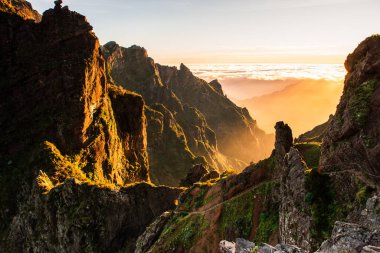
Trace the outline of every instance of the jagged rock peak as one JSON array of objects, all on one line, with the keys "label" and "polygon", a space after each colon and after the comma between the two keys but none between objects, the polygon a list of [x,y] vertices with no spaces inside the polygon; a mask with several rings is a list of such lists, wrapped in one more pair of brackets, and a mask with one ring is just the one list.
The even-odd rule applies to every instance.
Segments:
[{"label": "jagged rock peak", "polygon": [[209,84],[216,92],[222,95],[224,94],[223,91],[221,83],[216,79],[212,81]]},{"label": "jagged rock peak", "polygon": [[32,20],[37,23],[41,21],[41,17],[42,17],[37,11],[33,9],[32,5],[28,2],[24,0],[1,0],[0,3],[0,11],[6,13],[15,14],[21,17],[26,20]]},{"label": "jagged rock peak", "polygon": [[54,1],[55,6],[54,9],[57,10],[61,9],[63,7],[61,6],[63,2],[62,0],[56,0],[58,1]]},{"label": "jagged rock peak", "polygon": [[191,70],[185,65],[182,63],[181,63],[180,67],[180,71],[184,73],[187,73],[192,74]]},{"label": "jagged rock peak", "polygon": [[275,147],[277,151],[277,152],[281,152],[284,155],[289,152],[291,147],[293,144],[293,137],[291,128],[288,125],[281,121],[282,122],[277,122],[275,126],[276,132]]},{"label": "jagged rock peak", "polygon": [[380,58],[379,60],[380,52],[380,35],[378,34],[367,38],[362,42],[358,46],[353,53],[349,54],[345,62],[345,67],[350,74],[356,70],[363,71],[363,74],[368,74],[378,72],[380,67]]},{"label": "jagged rock peak", "polygon": [[118,45],[115,41],[111,41],[109,42],[104,45],[103,44],[103,48],[105,48],[111,52],[115,51],[118,47],[119,49],[119,43]]}]

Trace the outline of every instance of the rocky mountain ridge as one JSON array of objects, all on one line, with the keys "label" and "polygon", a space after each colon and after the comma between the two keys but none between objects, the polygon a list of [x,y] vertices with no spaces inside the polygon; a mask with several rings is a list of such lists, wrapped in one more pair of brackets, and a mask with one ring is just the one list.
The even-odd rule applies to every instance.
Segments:
[{"label": "rocky mountain ridge", "polygon": [[[194,76],[188,68],[182,64],[180,68],[163,66],[155,64],[154,60],[148,57],[147,51],[143,48],[136,46],[124,48],[112,41],[103,46],[111,76],[116,83],[142,95],[149,106],[156,108],[166,108],[171,114],[170,118],[178,126],[179,132],[185,136],[185,145],[181,149],[189,150],[198,159],[192,160],[187,158],[190,154],[178,156],[176,152],[170,152],[170,148],[161,145],[159,149],[153,145],[148,149],[150,153],[152,174],[159,170],[162,178],[155,176],[156,183],[161,183],[178,185],[179,181],[186,175],[188,170],[194,165],[195,161],[200,162],[204,156],[208,166],[221,172],[229,168],[239,168],[250,162],[269,155],[271,148],[271,136],[268,136],[256,126],[256,122],[251,118],[247,110],[238,107],[225,97],[220,83],[216,81],[208,83]],[[156,134],[150,139],[152,143],[161,143],[168,138],[164,132],[161,136]],[[155,157],[175,157],[176,167],[167,165],[172,161],[160,161]],[[176,177],[176,181],[169,177],[170,171],[182,177]],[[148,124],[156,124],[157,119],[148,119]],[[162,176],[163,167],[165,172],[169,176]],[[167,113],[161,109],[160,112],[166,115]],[[245,150],[254,150],[249,153]],[[154,104],[162,104],[158,107]],[[148,135],[152,132],[148,130]],[[174,145],[171,141],[169,145]],[[164,154],[163,150],[168,150]]]}]

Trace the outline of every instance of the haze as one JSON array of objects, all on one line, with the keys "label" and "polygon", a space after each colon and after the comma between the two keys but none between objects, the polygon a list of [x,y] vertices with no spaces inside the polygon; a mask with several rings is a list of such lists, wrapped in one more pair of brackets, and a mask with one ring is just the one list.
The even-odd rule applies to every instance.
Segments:
[{"label": "haze", "polygon": [[[346,55],[353,50],[363,38],[378,32],[380,0],[216,0],[97,0],[67,0],[63,2],[74,10],[86,15],[103,44],[113,39],[125,47],[134,44],[143,46],[148,49],[151,57],[162,64],[197,63],[291,63],[342,63]],[[30,0],[34,7],[41,12],[54,6],[53,0]]]}]

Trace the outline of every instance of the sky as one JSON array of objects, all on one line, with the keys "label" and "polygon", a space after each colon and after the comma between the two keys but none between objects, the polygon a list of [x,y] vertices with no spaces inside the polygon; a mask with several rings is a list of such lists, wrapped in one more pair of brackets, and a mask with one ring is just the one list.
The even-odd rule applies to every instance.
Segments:
[{"label": "sky", "polygon": [[[177,65],[182,62],[186,64],[217,63],[342,63],[348,54],[364,39],[370,35],[380,33],[380,0],[64,0],[64,5],[86,16],[102,44],[112,40],[123,46],[140,45],[147,49],[149,55],[159,63]],[[40,13],[54,6],[53,0],[29,0]]]}]

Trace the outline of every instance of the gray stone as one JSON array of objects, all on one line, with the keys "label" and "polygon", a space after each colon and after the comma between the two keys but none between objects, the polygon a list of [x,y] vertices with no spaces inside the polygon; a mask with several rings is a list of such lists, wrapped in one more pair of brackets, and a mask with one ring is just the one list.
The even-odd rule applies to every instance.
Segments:
[{"label": "gray stone", "polygon": [[225,253],[236,253],[236,247],[235,243],[223,240],[219,244],[220,252]]},{"label": "gray stone", "polygon": [[361,253],[380,253],[380,247],[370,246],[366,246],[362,249]]},{"label": "gray stone", "polygon": [[309,213],[308,206],[305,202],[306,191],[305,190],[305,178],[304,174],[307,167],[299,151],[291,146],[289,153],[285,155],[283,167],[283,173],[281,183],[281,189],[280,220],[280,236],[282,244],[297,245],[310,252],[311,246],[310,244],[311,238],[310,232],[311,228],[311,219]]},{"label": "gray stone", "polygon": [[237,238],[236,241],[236,253],[251,253],[255,246],[255,244],[254,243],[247,240],[241,238]]},{"label": "gray stone", "polygon": [[150,225],[149,225],[145,231],[138,239],[136,243],[136,246],[135,253],[146,253],[158,238],[162,231],[164,227],[172,216],[173,212],[165,212],[159,217]]}]

